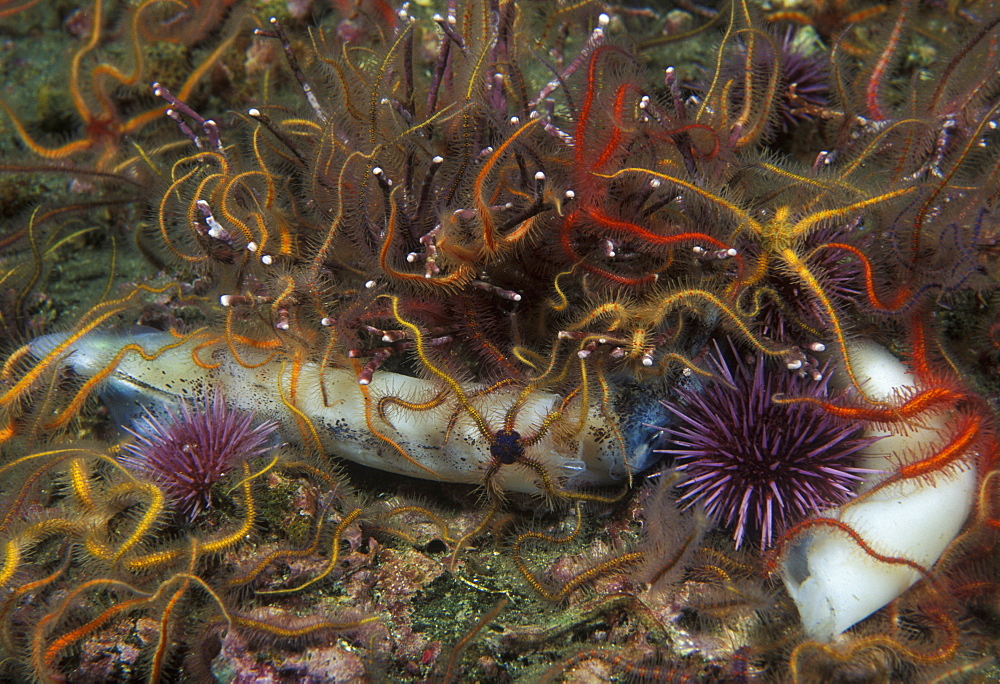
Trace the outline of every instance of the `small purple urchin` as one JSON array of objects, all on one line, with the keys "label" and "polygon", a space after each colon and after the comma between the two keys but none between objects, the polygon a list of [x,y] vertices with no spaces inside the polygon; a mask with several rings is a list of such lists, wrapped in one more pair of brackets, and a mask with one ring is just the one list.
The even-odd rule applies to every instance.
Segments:
[{"label": "small purple urchin", "polygon": [[[812,120],[813,116],[807,109],[811,108],[820,109],[829,105],[830,91],[828,69],[822,50],[810,44],[802,30],[789,27],[778,44],[786,93],[779,102],[782,129],[786,131],[792,130],[800,121]],[[796,101],[790,98],[790,89],[794,83]]]},{"label": "small purple urchin", "polygon": [[[816,334],[811,331],[822,329],[828,316],[819,301],[801,282],[799,278],[781,270],[769,271],[759,286],[762,295],[758,315],[759,332],[765,336],[783,343],[801,344],[803,337],[810,338]],[[863,296],[864,270],[855,258],[844,258],[844,252],[839,249],[818,249],[824,245],[846,243],[866,252],[872,247],[871,235],[855,225],[818,228],[804,239],[803,250],[811,254],[805,261],[822,286],[824,294],[839,307],[855,306]],[[761,253],[760,245],[752,243],[739,248],[744,258],[757,259]]]},{"label": "small purple urchin", "polygon": [[[815,44],[815,35],[789,26],[783,37],[771,41],[772,49],[756,50],[752,66],[753,70],[768,73],[778,70],[782,81],[781,92],[775,99],[775,108],[780,117],[777,122],[783,132],[788,132],[801,123],[814,119],[813,113],[829,106],[830,90],[827,62],[822,49]],[[726,65],[726,77],[733,79],[730,91],[731,101],[735,104],[741,103],[745,97],[745,88],[743,75],[748,67],[745,45],[739,52],[731,53]],[[710,88],[706,81],[693,86],[703,94]]]},{"label": "small purple urchin", "polygon": [[124,428],[137,440],[124,446],[119,461],[128,468],[160,485],[179,513],[192,520],[204,509],[211,506],[211,486],[222,479],[240,462],[264,454],[270,447],[271,437],[278,427],[276,422],[255,423],[255,414],[228,409],[220,392],[216,390],[212,396],[206,398],[202,412],[187,403],[181,403],[179,415],[166,408],[169,421],[165,422],[149,411],[132,429]]},{"label": "small purple urchin", "polygon": [[685,509],[701,503],[711,519],[733,529],[737,549],[751,532],[759,537],[762,550],[770,546],[778,533],[813,513],[845,502],[854,496],[851,487],[860,481],[860,475],[871,471],[854,466],[858,452],[879,438],[863,436],[863,424],[833,417],[815,405],[805,403],[777,404],[774,395],[827,397],[829,374],[824,367],[822,380],[804,379],[784,369],[768,372],[762,355],[751,369],[729,341],[735,361],[728,365],[717,343],[712,363],[718,375],[732,386],[713,380],[699,389],[679,389],[677,401],[663,403],[682,422],[663,429],[673,444],[659,453],[674,455],[677,468],[687,478],[678,486]]}]

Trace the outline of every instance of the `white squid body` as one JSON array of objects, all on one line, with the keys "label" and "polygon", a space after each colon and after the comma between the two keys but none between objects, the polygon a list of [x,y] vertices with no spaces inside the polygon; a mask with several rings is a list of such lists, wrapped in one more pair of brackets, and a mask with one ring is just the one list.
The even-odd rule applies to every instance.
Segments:
[{"label": "white squid body", "polygon": [[[489,441],[452,396],[435,408],[418,411],[392,404],[386,411],[388,422],[379,417],[376,407],[379,398],[392,395],[410,402],[427,402],[440,393],[441,384],[390,372],[376,372],[370,385],[363,389],[351,370],[321,367],[314,363],[303,363],[293,386],[292,364],[269,359],[265,352],[240,349],[241,365],[224,342],[196,350],[199,359],[211,369],[194,362],[193,351],[205,340],[196,338],[176,346],[178,339],[160,331],[141,330],[133,333],[95,332],[87,334],[64,351],[64,364],[86,379],[107,367],[126,344],[137,344],[156,359],[146,360],[138,353],[126,352],[98,392],[116,420],[125,426],[146,409],[162,417],[164,405],[176,409],[180,401],[197,402],[218,386],[230,408],[256,412],[258,418],[279,421],[285,438],[295,442],[312,440],[312,429],[326,452],[383,471],[446,482],[480,483],[491,461]],[[535,444],[526,449],[527,455],[541,463],[559,486],[604,485],[622,481],[629,470],[639,470],[651,453],[647,442],[640,442],[625,458],[619,428],[593,406],[580,427],[567,437],[565,425],[579,425],[580,409],[571,410]],[[545,418],[560,408],[561,396],[536,390],[517,413],[514,429],[524,437],[535,434]],[[494,433],[502,426],[506,411],[515,401],[519,390],[499,390],[470,400]],[[536,473],[522,465],[501,466],[495,483],[505,490],[535,492],[541,489]],[[33,357],[44,358],[66,339],[65,333],[37,337],[29,346]],[[463,387],[470,394],[478,387]],[[370,398],[366,407],[365,390]]]},{"label": "white squid body", "polygon": [[[827,642],[894,600],[923,577],[916,569],[906,564],[881,562],[864,551],[853,539],[834,527],[814,527],[793,538],[780,559],[784,584],[798,607],[806,636]],[[933,567],[968,519],[977,491],[976,452],[968,452],[949,469],[925,477],[895,482],[863,497],[819,514],[848,525],[867,545],[881,555],[909,561],[928,569]],[[920,423],[892,433],[872,429],[871,433],[887,436],[866,449],[859,467],[888,472],[940,448],[950,414],[925,417]],[[876,344],[857,341],[850,348],[852,364],[870,395],[889,402],[897,391],[913,386],[915,381],[897,359]],[[871,489],[883,476],[871,475],[863,489]]]}]

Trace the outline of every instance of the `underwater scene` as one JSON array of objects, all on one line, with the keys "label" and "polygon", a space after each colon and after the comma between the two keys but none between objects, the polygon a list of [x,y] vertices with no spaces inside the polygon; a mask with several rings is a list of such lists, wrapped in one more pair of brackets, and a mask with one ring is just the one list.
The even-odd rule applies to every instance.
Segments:
[{"label": "underwater scene", "polygon": [[0,682],[985,682],[1000,679],[1000,27],[1000,7],[988,0],[650,0],[0,0]]}]

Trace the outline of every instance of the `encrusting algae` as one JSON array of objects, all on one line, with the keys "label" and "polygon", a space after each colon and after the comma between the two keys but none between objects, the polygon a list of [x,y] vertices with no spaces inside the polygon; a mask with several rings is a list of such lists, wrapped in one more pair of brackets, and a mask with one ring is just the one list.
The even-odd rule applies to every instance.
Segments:
[{"label": "encrusting algae", "polygon": [[[35,182],[71,188],[39,206],[37,191],[3,217],[0,312],[10,348],[0,372],[0,640],[7,677],[55,681],[341,681],[372,680],[943,681],[996,675],[1000,515],[995,417],[1000,84],[1000,17],[988,2],[943,5],[812,2],[785,9],[737,0],[712,8],[686,3],[656,11],[612,4],[502,1],[278,3],[96,0],[64,23],[75,41],[65,60],[71,134],[50,137],[23,104],[1,101],[9,146],[0,168],[5,195]],[[104,251],[110,275],[88,307],[72,314],[47,296],[65,261]],[[0,21],[45,25],[45,2],[0,6]]]}]

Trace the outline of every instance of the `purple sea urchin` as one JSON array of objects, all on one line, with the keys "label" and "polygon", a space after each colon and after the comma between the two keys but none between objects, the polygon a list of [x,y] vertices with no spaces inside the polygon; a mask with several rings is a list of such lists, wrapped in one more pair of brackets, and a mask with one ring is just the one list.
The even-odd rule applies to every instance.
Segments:
[{"label": "purple sea urchin", "polygon": [[784,95],[779,102],[782,129],[787,132],[800,122],[813,119],[812,111],[821,109],[829,105],[829,78],[826,58],[821,51],[812,43],[816,40],[802,30],[788,27],[778,44],[782,68],[782,76],[786,89]]},{"label": "purple sea urchin", "polygon": [[[796,276],[782,270],[771,270],[759,284],[760,299],[757,320],[760,326],[759,331],[765,336],[784,343],[804,345],[805,341],[814,341],[820,338],[826,314],[817,298],[804,287]],[[864,298],[864,275],[860,264],[855,258],[845,258],[844,251],[821,246],[845,243],[865,251],[871,248],[871,234],[854,224],[834,227],[823,227],[812,232],[804,241],[804,250],[810,255],[804,260],[821,284],[825,295],[839,307],[850,308]],[[758,244],[740,244],[740,251],[747,259],[756,260],[761,256]]]},{"label": "purple sea urchin", "polygon": [[[829,106],[830,92],[828,58],[817,44],[816,34],[812,30],[789,27],[782,36],[774,38],[766,49],[757,49],[753,57],[754,69],[766,73],[777,71],[781,81],[781,89],[774,98],[775,110],[779,116],[775,122],[783,133],[788,133],[801,123],[813,120],[817,114]],[[747,65],[746,46],[740,52],[731,55],[726,67],[729,77],[733,78],[730,96],[734,103],[741,103],[745,97],[745,88],[741,74],[745,72]],[[694,89],[706,93],[709,87],[708,83],[694,84]]]},{"label": "purple sea urchin", "polygon": [[677,470],[688,477],[679,485],[680,501],[686,509],[701,503],[710,518],[731,528],[738,549],[749,535],[759,536],[761,548],[767,548],[785,528],[815,512],[845,502],[853,496],[852,488],[868,470],[854,467],[857,453],[877,439],[862,435],[863,425],[830,416],[818,407],[806,403],[780,404],[773,400],[775,395],[827,397],[829,373],[819,381],[805,380],[785,370],[769,373],[761,355],[751,369],[730,342],[733,354],[724,356],[716,342],[712,364],[718,375],[729,383],[711,382],[698,389],[679,389],[677,400],[664,405],[680,422],[663,430],[672,443],[660,452],[674,456]]},{"label": "purple sea urchin", "polygon": [[119,461],[128,468],[161,485],[179,513],[193,519],[205,508],[211,506],[211,488],[214,483],[224,478],[237,463],[265,453],[278,426],[275,422],[255,423],[255,414],[229,410],[217,389],[205,402],[204,411],[183,402],[177,415],[167,407],[169,423],[149,412],[131,429],[125,428],[136,440],[124,446]]}]

